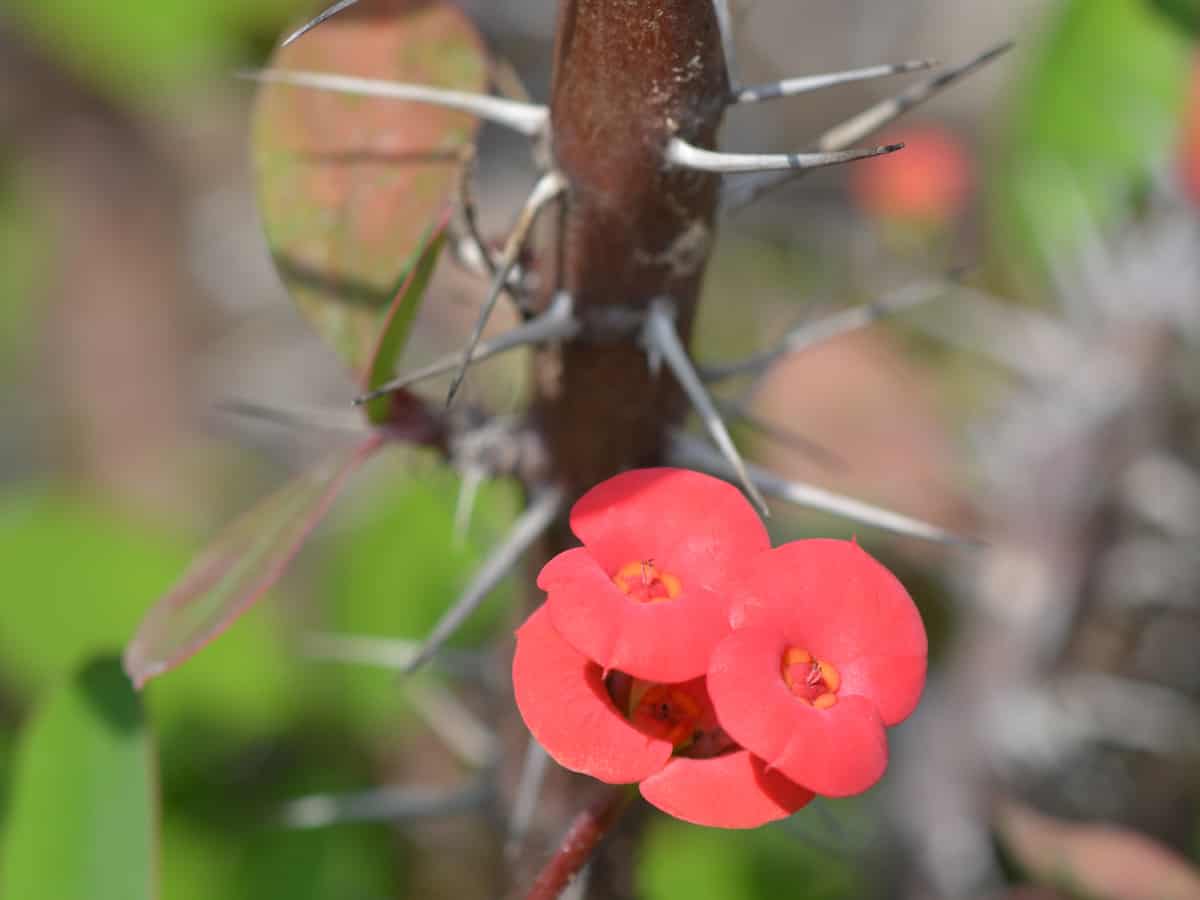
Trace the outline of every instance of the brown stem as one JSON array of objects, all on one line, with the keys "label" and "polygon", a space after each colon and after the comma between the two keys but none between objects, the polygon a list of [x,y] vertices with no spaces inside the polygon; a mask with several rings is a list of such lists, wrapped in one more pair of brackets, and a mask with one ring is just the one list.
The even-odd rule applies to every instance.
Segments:
[{"label": "brown stem", "polygon": [[712,0],[659,0],[653,3],[631,3],[626,0],[561,0],[551,101],[551,155],[569,183],[557,246],[547,257],[558,259],[558,271],[548,278],[546,304],[555,290],[569,291],[585,328],[577,339],[539,354],[535,410],[559,476],[575,495],[625,468],[661,464],[667,427],[683,418],[684,400],[671,377],[650,373],[635,333],[615,339],[592,332],[587,326],[605,306],[644,309],[657,297],[670,296],[678,312],[678,325],[686,341],[712,240],[719,180],[714,176],[670,167],[664,163],[664,146],[676,135],[699,146],[713,147],[728,93],[728,80]]},{"label": "brown stem", "polygon": [[609,786],[605,793],[577,816],[569,828],[557,852],[542,869],[525,900],[556,900],[571,881],[588,862],[599,845],[615,824],[635,796],[635,789],[628,785]]}]

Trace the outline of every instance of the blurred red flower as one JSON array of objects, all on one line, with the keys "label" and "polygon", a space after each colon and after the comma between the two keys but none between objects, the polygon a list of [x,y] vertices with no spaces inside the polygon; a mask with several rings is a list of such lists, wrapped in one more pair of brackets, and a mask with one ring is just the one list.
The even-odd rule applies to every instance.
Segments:
[{"label": "blurred red flower", "polygon": [[863,211],[876,218],[935,225],[945,224],[965,210],[972,189],[973,177],[970,156],[959,140],[949,130],[927,124],[888,135],[888,143],[905,143],[903,150],[849,168],[849,185],[852,198]]},{"label": "blurred red flower", "polygon": [[1178,161],[1179,173],[1185,195],[1194,203],[1200,204],[1200,57],[1193,63],[1190,88],[1184,114]]}]

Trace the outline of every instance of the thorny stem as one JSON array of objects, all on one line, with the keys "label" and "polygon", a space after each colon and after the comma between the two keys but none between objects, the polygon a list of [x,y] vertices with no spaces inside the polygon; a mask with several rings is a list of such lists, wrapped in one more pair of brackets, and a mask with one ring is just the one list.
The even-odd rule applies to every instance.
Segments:
[{"label": "thorny stem", "polygon": [[[560,0],[551,101],[551,144],[555,166],[568,180],[561,222],[549,251],[542,305],[547,305],[558,290],[570,294],[583,321],[613,306],[645,310],[656,297],[670,297],[676,306],[679,338],[687,343],[713,234],[719,177],[663,164],[664,149],[675,136],[701,149],[711,149],[730,93],[717,18],[711,0],[666,0],[652,4],[631,4],[621,0]],[[643,349],[633,336],[624,341],[575,340],[540,352],[535,363],[534,413],[556,471],[572,498],[625,468],[661,464],[665,456],[667,427],[686,417],[686,399],[672,377],[650,373]]]},{"label": "thorny stem", "polygon": [[608,786],[604,795],[577,815],[566,833],[558,850],[543,868],[526,896],[526,900],[555,900],[589,861],[599,845],[618,821],[636,795],[636,789],[628,785]]}]

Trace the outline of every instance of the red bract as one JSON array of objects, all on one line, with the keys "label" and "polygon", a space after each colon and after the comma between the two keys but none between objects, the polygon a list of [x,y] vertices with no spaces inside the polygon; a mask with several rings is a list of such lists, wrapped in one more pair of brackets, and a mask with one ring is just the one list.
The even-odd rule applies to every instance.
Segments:
[{"label": "red bract", "polygon": [[[565,767],[613,784],[639,781],[644,799],[679,819],[712,827],[749,828],[782,818],[806,805],[814,795],[777,772],[768,772],[762,761],[732,744],[717,725],[702,678],[678,684],[645,683],[617,673],[606,675],[599,664],[572,648],[555,630],[547,605],[541,608],[519,629],[512,674],[517,705],[532,734],[555,760]],[[621,697],[622,712],[613,696]]]},{"label": "red bract", "polygon": [[817,793],[840,796],[862,792],[881,777],[888,761],[885,729],[912,713],[926,674],[926,637],[917,610],[898,580],[851,541],[798,541],[772,551],[762,524],[742,494],[723,482],[686,470],[651,469],[625,473],[590,490],[572,509],[571,526],[585,546],[561,553],[545,566],[537,581],[549,597],[518,631],[512,678],[518,707],[533,736],[560,765],[610,783],[638,782],[644,799],[681,820],[727,828],[754,827],[798,811]]},{"label": "red bract", "polygon": [[851,541],[813,540],[792,542],[757,558],[742,580],[743,594],[733,614],[736,631],[722,641],[713,653],[706,683],[721,726],[734,740],[786,777],[822,795],[843,796],[863,792],[882,776],[888,760],[884,729],[905,719],[915,707],[924,684],[927,646],[923,624],[911,599],[896,577]]},{"label": "red bract", "polygon": [[730,598],[739,570],[752,558],[769,549],[768,533],[741,492],[721,480],[687,470],[661,468],[630,471],[608,480],[586,493],[572,508],[570,526],[585,546],[561,553],[543,568],[537,585],[547,593],[549,616],[557,633],[576,650],[606,670],[617,670],[648,681],[678,683],[704,674],[714,645],[728,633]]}]

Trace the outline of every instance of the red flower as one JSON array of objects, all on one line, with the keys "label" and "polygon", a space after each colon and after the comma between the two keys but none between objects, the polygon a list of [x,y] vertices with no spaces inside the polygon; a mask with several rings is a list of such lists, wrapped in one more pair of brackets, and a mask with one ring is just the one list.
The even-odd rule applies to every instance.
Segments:
[{"label": "red flower", "polygon": [[721,642],[713,653],[706,683],[721,727],[739,744],[766,761],[771,769],[822,795],[843,796],[863,792],[882,776],[888,760],[884,728],[899,723],[914,710],[924,685],[928,644],[918,611],[898,579],[851,541],[810,540],[790,543],[757,558],[744,577],[742,599],[733,616],[736,630]]},{"label": "red flower", "polygon": [[851,542],[803,540],[772,551],[762,524],[741,494],[726,483],[686,470],[651,469],[625,473],[590,490],[572,509],[570,526],[585,546],[559,554],[542,571],[537,582],[548,594],[547,602],[518,630],[512,677],[517,705],[533,736],[560,765],[610,783],[638,783],[644,799],[670,814],[696,824],[733,828],[754,827],[798,811],[817,793],[843,795],[862,792],[882,775],[888,757],[884,729],[906,717],[916,704],[924,680],[926,647],[923,626],[910,598],[892,575]]},{"label": "red flower", "polygon": [[548,594],[547,604],[553,627],[567,643],[606,670],[617,670],[648,681],[678,683],[704,674],[714,645],[729,632],[730,599],[736,574],[748,559],[770,548],[767,532],[753,509],[737,489],[720,480],[688,470],[662,468],[627,471],[589,490],[572,508],[570,527],[585,546],[559,554],[542,569],[537,585]]},{"label": "red flower", "polygon": [[606,674],[599,664],[572,648],[554,629],[548,605],[541,606],[518,631],[512,681],[519,710],[530,731],[551,756],[564,767],[612,783],[640,782],[641,795],[649,802],[675,817],[700,825],[744,829],[782,818],[806,805],[814,795],[773,770],[768,772],[762,761],[729,741],[717,724],[702,678],[676,684],[644,683],[618,672]]}]

